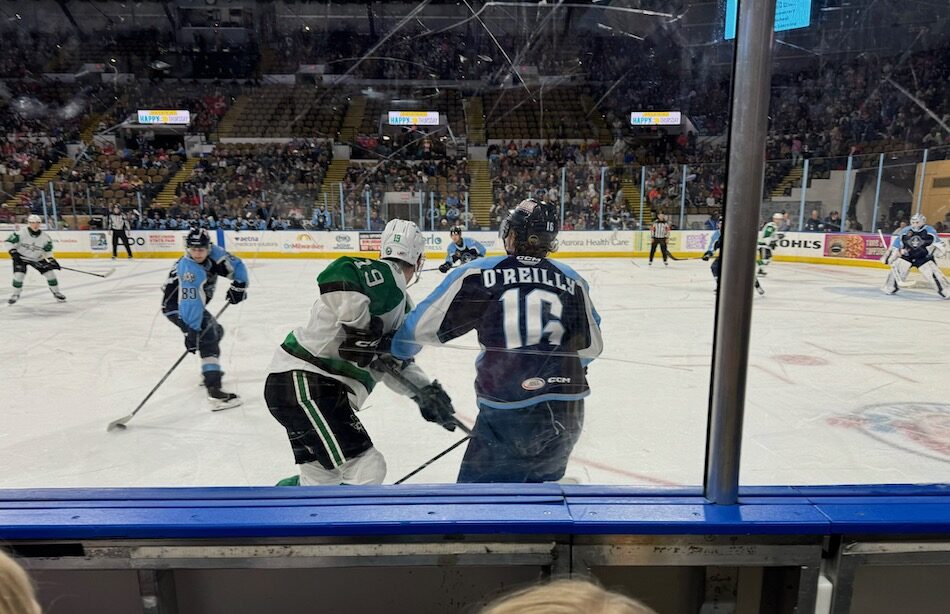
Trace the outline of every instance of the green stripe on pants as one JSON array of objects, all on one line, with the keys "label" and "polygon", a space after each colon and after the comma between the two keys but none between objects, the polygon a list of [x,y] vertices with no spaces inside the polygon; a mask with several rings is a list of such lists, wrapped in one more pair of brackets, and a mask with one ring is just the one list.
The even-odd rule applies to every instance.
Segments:
[{"label": "green stripe on pants", "polygon": [[335,467],[341,465],[344,461],[342,453],[336,445],[334,436],[322,415],[309,397],[309,391],[304,373],[296,370],[294,374],[297,383],[298,393],[298,399],[302,407],[306,409],[314,425],[317,429]]}]

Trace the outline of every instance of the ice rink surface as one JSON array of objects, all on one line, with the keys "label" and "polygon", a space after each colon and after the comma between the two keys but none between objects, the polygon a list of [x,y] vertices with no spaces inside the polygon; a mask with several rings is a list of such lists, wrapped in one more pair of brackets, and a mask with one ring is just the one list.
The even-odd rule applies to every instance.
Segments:
[{"label": "ice rink surface", "polygon": [[[131,261],[65,260],[61,264],[90,271],[116,270],[105,280],[63,270],[58,277],[69,302],[57,304],[36,271],[29,271],[20,303],[0,306],[4,354],[0,378],[0,487],[47,487],[269,485],[296,472],[284,430],[268,413],[262,398],[266,366],[288,330],[306,321],[317,292],[315,277],[330,260],[245,260],[252,272],[249,299],[221,316],[226,332],[222,347],[225,388],[243,395],[244,406],[214,414],[207,407],[197,358],[189,356],[123,431],[106,433],[106,424],[131,412],[183,351],[182,333],[160,315],[161,286],[172,259]],[[941,301],[930,288],[904,289],[896,297],[881,294],[884,270],[774,262],[762,282],[767,295],[756,296],[740,481],[744,484],[944,483],[950,475],[950,379],[947,368],[950,332],[950,301]],[[567,261],[590,282],[594,302],[603,319],[605,353],[591,365],[585,428],[566,477],[582,483],[651,485],[697,485],[702,483],[715,295],[707,263],[697,260],[648,265],[645,260],[595,258]],[[387,482],[395,481],[461,438],[423,420],[413,402],[380,385],[359,415],[388,464]],[[471,425],[476,413],[472,383],[477,347],[472,333],[446,347],[424,348],[419,364],[446,386],[461,419]],[[464,445],[412,478],[416,482],[454,482]],[[409,291],[417,302],[444,277],[434,270]],[[226,279],[208,308],[215,313],[224,304]],[[0,286],[10,289],[11,270],[3,263]]]}]

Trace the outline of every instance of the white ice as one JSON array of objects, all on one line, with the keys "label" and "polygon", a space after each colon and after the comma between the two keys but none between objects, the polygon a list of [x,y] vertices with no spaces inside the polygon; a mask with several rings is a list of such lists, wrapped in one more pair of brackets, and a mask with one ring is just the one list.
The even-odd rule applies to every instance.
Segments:
[{"label": "white ice", "polygon": [[[285,433],[261,400],[265,368],[288,330],[305,321],[317,291],[314,279],[328,260],[251,260],[250,300],[225,312],[222,354],[226,388],[244,396],[244,406],[213,414],[206,405],[197,359],[189,355],[123,432],[105,432],[108,423],[131,412],[183,351],[181,333],[159,314],[160,286],[172,260],[63,261],[64,265],[100,273],[114,266],[116,272],[104,280],[63,270],[59,280],[69,302],[57,304],[40,276],[31,270],[19,304],[0,307],[4,354],[0,378],[0,487],[269,485],[296,472]],[[741,479],[743,484],[907,483],[947,481],[950,471],[950,380],[945,373],[950,303],[939,300],[931,289],[906,289],[892,297],[880,293],[884,270],[774,262],[762,282],[768,294],[756,296],[746,410]],[[715,294],[707,263],[695,260],[648,267],[645,260],[579,259],[569,262],[589,280],[595,304],[603,318],[605,354],[591,365],[585,429],[566,476],[582,483],[649,485],[698,485],[702,483]],[[461,438],[423,421],[413,403],[379,386],[359,416],[388,462],[387,483],[398,479]],[[447,387],[461,418],[471,424],[476,414],[473,391],[475,341],[471,335],[446,347],[428,347],[420,355],[419,364]],[[464,446],[419,473],[412,482],[454,482]],[[869,405],[905,408],[911,403],[935,403],[933,411],[861,420]],[[431,271],[410,291],[417,302],[443,278]],[[224,302],[224,282],[209,309],[216,312]],[[10,268],[3,265],[0,287],[10,288]]]}]

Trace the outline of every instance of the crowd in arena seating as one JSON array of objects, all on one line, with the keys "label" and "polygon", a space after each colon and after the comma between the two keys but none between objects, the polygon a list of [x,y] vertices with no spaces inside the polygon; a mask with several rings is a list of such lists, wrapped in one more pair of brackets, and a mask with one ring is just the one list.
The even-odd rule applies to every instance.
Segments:
[{"label": "crowd in arena seating", "polygon": [[325,144],[312,140],[298,139],[287,143],[250,145],[246,144],[219,144],[212,153],[199,159],[191,176],[178,186],[176,207],[185,215],[201,211],[216,217],[226,216],[237,219],[244,218],[264,206],[287,212],[309,205],[315,201],[332,154]]},{"label": "crowd in arena seating", "polygon": [[[467,200],[471,178],[465,159],[448,158],[437,160],[409,161],[388,160],[375,163],[350,163],[342,182],[346,227],[366,227],[366,204],[369,199],[370,229],[381,229],[385,223],[383,219],[386,210],[386,193],[408,193],[404,203],[407,207],[407,213],[416,213],[421,205],[424,226],[437,228],[446,227],[460,223],[470,227],[475,223],[473,216],[465,214],[464,204]],[[334,185],[327,189],[337,189]]]}]

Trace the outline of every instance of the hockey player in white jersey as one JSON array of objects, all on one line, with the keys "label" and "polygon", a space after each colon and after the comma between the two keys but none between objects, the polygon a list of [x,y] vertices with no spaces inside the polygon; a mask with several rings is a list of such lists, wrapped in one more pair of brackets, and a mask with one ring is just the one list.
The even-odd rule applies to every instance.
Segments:
[{"label": "hockey player in white jersey", "polygon": [[935,261],[935,257],[946,255],[946,246],[934,228],[926,224],[926,218],[921,213],[911,217],[910,225],[901,230],[893,239],[889,248],[882,258],[882,262],[889,264],[891,268],[882,290],[888,294],[896,294],[899,289],[899,281],[905,281],[911,268],[916,267],[923,277],[929,281],[943,299],[950,299],[950,283]]},{"label": "hockey player in white jersey", "polygon": [[758,269],[757,274],[761,276],[767,275],[764,268],[770,264],[775,248],[777,247],[778,241],[784,238],[784,233],[778,232],[778,225],[782,223],[785,217],[780,213],[776,213],[772,215],[772,220],[766,223],[760,231],[758,236],[757,251],[757,261]]},{"label": "hockey player in white jersey", "polygon": [[12,305],[19,300],[28,266],[33,268],[45,277],[49,288],[54,297],[61,302],[67,299],[60,291],[55,271],[61,268],[53,256],[53,244],[49,235],[40,228],[42,220],[38,215],[30,215],[27,220],[27,229],[13,232],[6,238],[4,247],[9,253],[12,259],[13,269],[13,292],[7,303]]},{"label": "hockey player in white jersey", "polygon": [[414,222],[391,220],[382,233],[379,260],[343,256],[330,264],[317,278],[320,294],[312,307],[309,323],[290,332],[272,359],[263,393],[271,414],[286,430],[300,475],[282,480],[279,485],[381,484],[386,474],[385,461],[356,415],[379,380],[397,392],[414,398],[424,418],[449,430],[456,429],[451,400],[437,381],[433,381],[412,361],[402,365],[401,377],[412,383],[413,391],[391,375],[373,366],[380,342],[402,324],[411,307],[406,291],[408,281],[423,268],[425,240]]}]

